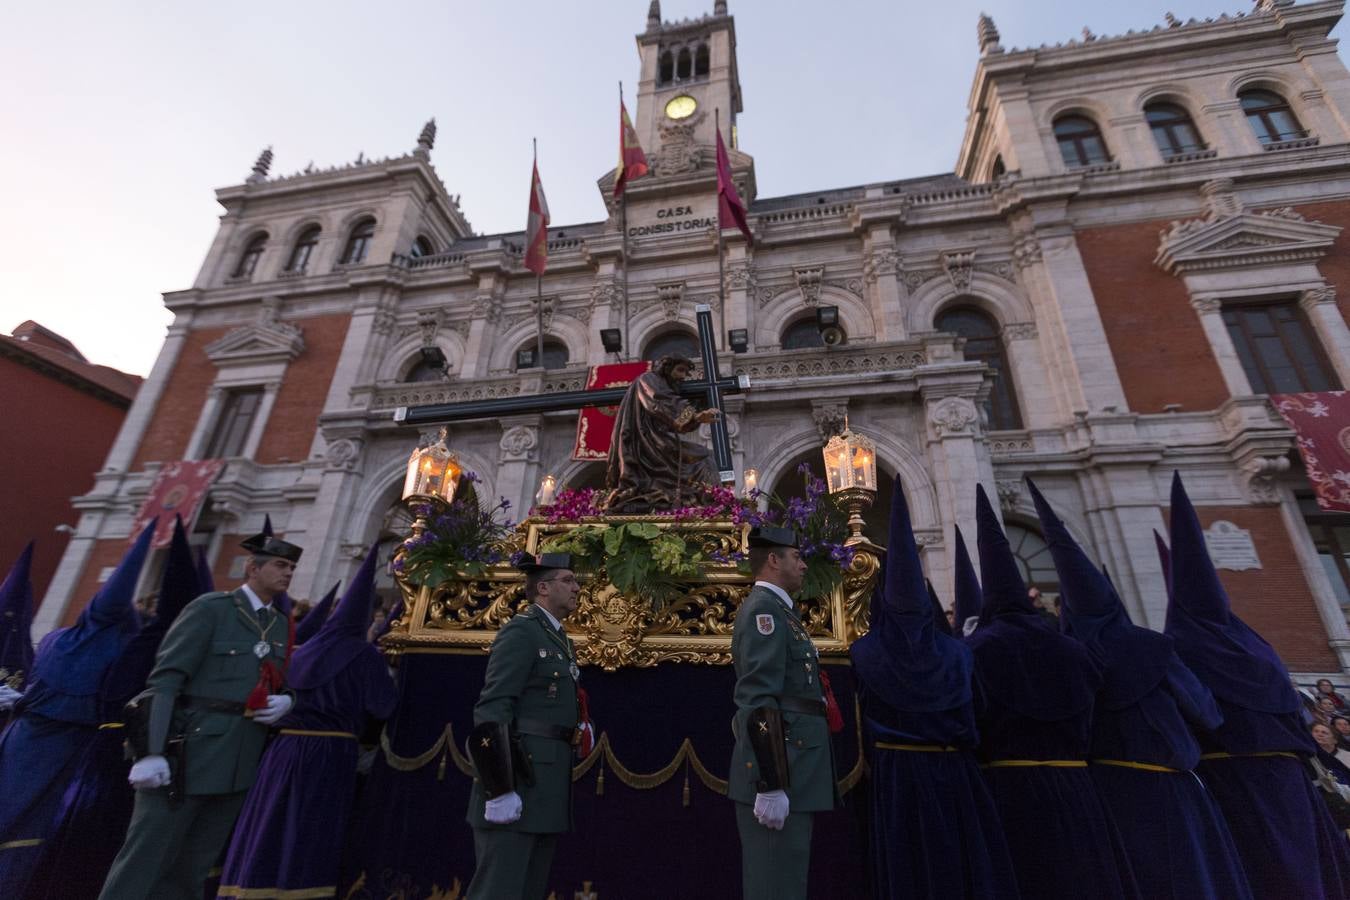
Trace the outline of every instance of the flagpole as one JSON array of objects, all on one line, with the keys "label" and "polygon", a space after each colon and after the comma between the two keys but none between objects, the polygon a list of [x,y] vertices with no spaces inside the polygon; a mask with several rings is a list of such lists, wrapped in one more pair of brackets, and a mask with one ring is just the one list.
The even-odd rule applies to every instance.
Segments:
[{"label": "flagpole", "polygon": [[[544,366],[544,348],[542,290],[542,276],[536,272],[536,321],[537,329],[536,352],[536,366],[542,370]],[[532,138],[534,157],[534,168],[537,173],[537,138]],[[547,227],[544,226],[544,235],[545,248],[547,245]]]},{"label": "flagpole", "polygon": [[[628,249],[626,209],[627,201],[627,184],[621,194],[621,221],[623,272],[622,288],[623,292],[622,306],[623,328],[623,361],[631,360],[632,338],[630,331],[629,298],[629,253]],[[623,122],[621,117],[621,147],[618,177],[622,177],[626,163],[623,151]],[[622,111],[623,107],[623,96],[622,81],[619,80],[619,91]]]},{"label": "flagpole", "polygon": [[[722,224],[720,220],[721,198],[719,194],[717,198],[717,206],[718,210],[716,230],[717,236],[717,252],[719,268],[719,330],[715,344],[719,350],[725,350],[726,316],[726,294],[724,266],[724,252],[722,232]],[[715,134],[720,141],[720,108],[715,108]]]}]

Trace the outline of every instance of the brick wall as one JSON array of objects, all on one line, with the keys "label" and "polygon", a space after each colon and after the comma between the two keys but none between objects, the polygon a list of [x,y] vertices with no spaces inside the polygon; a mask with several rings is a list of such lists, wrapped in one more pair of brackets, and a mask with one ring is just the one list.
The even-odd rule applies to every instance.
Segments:
[{"label": "brick wall", "polygon": [[1213,409],[1227,400],[1228,392],[1197,313],[1191,308],[1184,283],[1153,264],[1161,232],[1169,222],[1162,220],[1084,230],[1075,236],[1131,411],[1155,414],[1174,402],[1189,411]]},{"label": "brick wall", "polygon": [[40,605],[69,538],[55,530],[58,525],[75,525],[79,517],[69,498],[89,492],[126,414],[127,410],[8,358],[0,359],[0,419],[9,424],[0,431],[0,459],[5,460],[0,485],[4,514],[0,519],[0,573],[6,572],[30,539],[36,541],[31,577],[36,601]]},{"label": "brick wall", "polygon": [[289,364],[256,455],[256,461],[265,464],[306,459],[318,425],[318,418],[322,411],[350,321],[348,315],[332,315],[293,322],[304,330],[305,351]]},{"label": "brick wall", "polygon": [[1251,532],[1262,569],[1240,571],[1219,570],[1220,578],[1238,615],[1275,647],[1289,669],[1299,671],[1335,671],[1339,669],[1337,658],[1329,646],[1326,630],[1297,557],[1279,509],[1270,507],[1203,506],[1196,509],[1202,524],[1207,529],[1215,520],[1225,520]]},{"label": "brick wall", "polygon": [[173,371],[156,407],[136,455],[131,471],[139,471],[150,461],[168,462],[182,459],[217,370],[206,356],[205,347],[226,334],[229,328],[214,328],[189,332]]},{"label": "brick wall", "polygon": [[1328,282],[1337,287],[1337,303],[1343,316],[1350,322],[1350,201],[1338,201],[1319,204],[1310,204],[1297,207],[1297,211],[1308,219],[1343,228],[1331,251],[1318,264],[1319,269]]}]

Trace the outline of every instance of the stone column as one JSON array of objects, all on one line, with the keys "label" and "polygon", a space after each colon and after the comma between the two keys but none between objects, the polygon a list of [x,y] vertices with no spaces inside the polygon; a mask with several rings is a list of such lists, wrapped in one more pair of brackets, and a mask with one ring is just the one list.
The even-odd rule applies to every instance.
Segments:
[{"label": "stone column", "polygon": [[1334,369],[1342,388],[1350,387],[1350,329],[1335,300],[1335,289],[1332,285],[1303,291],[1298,304],[1303,310],[1321,342],[1326,355]]},{"label": "stone column", "polygon": [[902,341],[906,335],[902,305],[902,290],[899,278],[900,258],[888,223],[871,226],[864,239],[863,270],[866,294],[871,310],[877,341]]},{"label": "stone column", "polygon": [[[1084,515],[1091,529],[1096,558],[1107,567],[1124,604],[1135,623],[1160,630],[1165,623],[1167,600],[1166,588],[1152,532],[1167,533],[1162,511],[1163,501],[1158,495],[1152,472],[1158,460],[1151,454],[1142,460],[1135,451],[1121,450],[1119,460],[1110,460],[1108,449],[1093,457],[1098,464],[1080,475],[1085,500]],[[1102,422],[1089,417],[1088,428],[1095,433],[1116,428],[1133,428],[1133,416],[1125,417],[1102,417],[1121,420],[1117,422]]]},{"label": "stone column", "polygon": [[[246,458],[253,459],[265,431],[281,385],[281,380],[272,380],[265,383],[263,396],[256,416],[251,424],[249,434],[240,454]],[[213,389],[212,396],[217,397],[217,392]],[[316,444],[320,439],[316,433]]]},{"label": "stone column", "polygon": [[498,420],[503,433],[499,443],[499,455],[496,482],[496,492],[511,501],[513,508],[522,512],[528,510],[533,504],[540,478],[539,447],[540,429],[543,423],[543,416],[538,414],[507,417]]},{"label": "stone column", "polygon": [[1219,297],[1202,294],[1192,294],[1191,303],[1199,318],[1230,396],[1246,396],[1253,393],[1250,382],[1239,358],[1234,344],[1222,317],[1222,302]]},{"label": "stone column", "polygon": [[1011,378],[1025,428],[1030,429],[1054,427],[1057,420],[1049,374],[1044,366],[1039,341],[1039,332],[1035,322],[1021,322],[1006,324],[1002,330],[1002,339],[1010,371],[1000,374],[1004,378]]},{"label": "stone column", "polygon": [[725,297],[726,309],[722,311],[721,322],[714,305],[714,327],[722,326],[723,330],[715,342],[716,348],[723,349],[727,347],[726,330],[747,329],[752,350],[756,342],[755,325],[757,305],[755,298],[756,276],[750,251],[744,242],[739,240],[725,246],[724,274],[726,283],[722,286]]},{"label": "stone column", "polygon": [[1059,392],[1069,414],[1079,410],[1097,411],[1126,408],[1125,396],[1097,305],[1076,242],[1072,227],[1061,203],[1033,210],[1033,218],[1038,224],[1034,236],[1040,248],[1041,261],[1031,263],[1026,271],[1036,274],[1036,289],[1030,291],[1039,328],[1057,330],[1052,351],[1058,359],[1063,374]]},{"label": "stone column", "polygon": [[105,470],[124,472],[128,470],[175,367],[185,342],[193,315],[189,310],[178,314],[170,327],[150,374],[140,387],[121,425],[104,465]]},{"label": "stone column", "polygon": [[470,323],[469,333],[466,343],[464,363],[461,368],[461,378],[485,378],[489,371],[493,341],[502,318],[504,282],[500,281],[494,271],[480,273],[478,290],[474,305],[474,316]]},{"label": "stone column", "polygon": [[[611,262],[602,263],[603,275],[598,275],[591,291],[590,299],[589,322],[592,339],[588,341],[589,356],[588,364],[594,367],[611,361],[599,338],[599,330],[618,326],[621,330],[623,345],[623,357],[634,358],[636,348],[632,345],[633,335],[622,319],[623,289],[621,279],[615,275],[615,268]],[[617,326],[613,324],[616,318],[620,320]]]},{"label": "stone column", "polygon": [[1121,163],[1123,168],[1146,168],[1158,165],[1161,160],[1160,155],[1142,112],[1134,112],[1129,114],[1114,117],[1109,120],[1115,134],[1119,136],[1118,146],[1112,148],[1112,157]]},{"label": "stone column", "polygon": [[345,429],[341,432],[321,432],[315,437],[324,444],[322,471],[318,488],[309,511],[309,525],[304,534],[306,552],[296,573],[294,595],[314,599],[319,591],[326,590],[331,581],[348,574],[351,560],[343,555],[343,544],[350,538],[360,542],[374,539],[375,534],[351,530],[363,528],[366,523],[352,523],[351,514],[362,482],[366,433],[362,428]]}]

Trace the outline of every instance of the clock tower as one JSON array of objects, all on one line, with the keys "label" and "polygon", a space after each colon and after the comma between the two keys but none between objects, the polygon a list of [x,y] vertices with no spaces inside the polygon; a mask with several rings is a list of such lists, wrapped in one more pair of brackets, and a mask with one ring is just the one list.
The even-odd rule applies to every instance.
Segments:
[{"label": "clock tower", "polygon": [[646,30],[636,37],[641,59],[641,68],[635,126],[644,148],[653,159],[653,175],[675,176],[713,167],[715,140],[715,111],[719,114],[723,136],[730,150],[735,147],[735,123],[743,105],[738,74],[734,20],[728,13],[726,0],[717,0],[712,14],[676,22],[662,22],[659,0],[651,0]]}]

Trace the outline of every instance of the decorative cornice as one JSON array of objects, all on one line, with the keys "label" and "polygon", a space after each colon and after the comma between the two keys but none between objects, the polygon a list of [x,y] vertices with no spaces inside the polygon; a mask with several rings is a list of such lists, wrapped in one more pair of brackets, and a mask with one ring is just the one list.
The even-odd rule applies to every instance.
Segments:
[{"label": "decorative cornice", "polygon": [[[1155,264],[1174,276],[1188,273],[1317,260],[1327,255],[1341,231],[1340,227],[1306,220],[1295,210],[1288,207],[1261,212],[1243,211],[1233,197],[1209,192],[1212,184],[1205,185],[1211,204],[1211,214],[1203,219],[1174,222],[1161,233]],[[1235,208],[1239,211],[1220,216],[1220,210]]]},{"label": "decorative cornice", "polygon": [[252,324],[231,331],[205,348],[208,358],[218,366],[274,361],[290,362],[306,348],[300,327],[280,320],[281,299],[269,296],[261,301],[258,317]]}]

